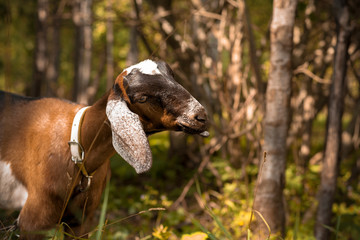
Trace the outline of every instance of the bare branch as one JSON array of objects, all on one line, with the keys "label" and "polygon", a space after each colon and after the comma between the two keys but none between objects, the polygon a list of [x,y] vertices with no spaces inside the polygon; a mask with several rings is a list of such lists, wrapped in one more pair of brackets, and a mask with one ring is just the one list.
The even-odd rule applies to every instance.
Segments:
[{"label": "bare branch", "polygon": [[308,69],[309,62],[305,62],[305,63],[299,66],[293,71],[294,75],[299,74],[301,73],[306,75],[314,80],[319,83],[324,84],[331,84],[331,81],[326,79],[324,79],[316,75]]}]

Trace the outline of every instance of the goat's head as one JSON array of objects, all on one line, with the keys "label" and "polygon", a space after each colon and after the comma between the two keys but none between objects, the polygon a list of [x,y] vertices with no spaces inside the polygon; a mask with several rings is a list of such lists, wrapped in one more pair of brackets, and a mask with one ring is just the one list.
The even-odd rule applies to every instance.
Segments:
[{"label": "goat's head", "polygon": [[155,62],[151,60],[146,60],[124,70],[116,79],[108,100],[106,111],[107,116],[111,124],[113,145],[116,151],[139,173],[144,172],[150,169],[152,162],[152,156],[148,141],[147,136],[153,133],[168,130],[182,131],[191,134],[198,134],[205,137],[209,135],[207,131],[208,124],[206,111],[202,105],[186,90],[174,80],[174,75],[171,69],[166,63],[161,61]]}]

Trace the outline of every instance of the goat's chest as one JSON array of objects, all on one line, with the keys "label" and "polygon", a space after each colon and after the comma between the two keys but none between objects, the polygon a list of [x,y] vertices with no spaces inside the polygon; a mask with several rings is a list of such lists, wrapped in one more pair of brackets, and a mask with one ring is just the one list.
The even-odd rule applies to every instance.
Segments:
[{"label": "goat's chest", "polygon": [[19,182],[13,174],[11,168],[10,164],[1,160],[1,155],[0,158],[0,208],[11,209],[19,209],[23,207],[27,199],[28,195],[27,190],[24,185]]}]

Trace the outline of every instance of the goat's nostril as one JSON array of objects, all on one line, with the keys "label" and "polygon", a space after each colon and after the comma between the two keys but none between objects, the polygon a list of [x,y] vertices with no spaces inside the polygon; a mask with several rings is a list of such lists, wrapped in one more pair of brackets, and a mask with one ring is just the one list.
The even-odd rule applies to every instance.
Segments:
[{"label": "goat's nostril", "polygon": [[201,113],[199,114],[198,114],[194,117],[197,121],[205,123],[203,122],[206,122],[207,118],[207,117],[206,113]]}]

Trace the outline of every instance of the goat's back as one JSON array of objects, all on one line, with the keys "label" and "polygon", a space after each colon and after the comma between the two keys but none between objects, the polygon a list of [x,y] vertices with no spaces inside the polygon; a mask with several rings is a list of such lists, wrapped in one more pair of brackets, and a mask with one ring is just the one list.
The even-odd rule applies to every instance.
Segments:
[{"label": "goat's back", "polygon": [[6,106],[10,106],[15,104],[18,103],[23,103],[39,99],[40,98],[37,98],[27,97],[11,93],[0,90],[0,115],[3,110],[4,110]]}]

